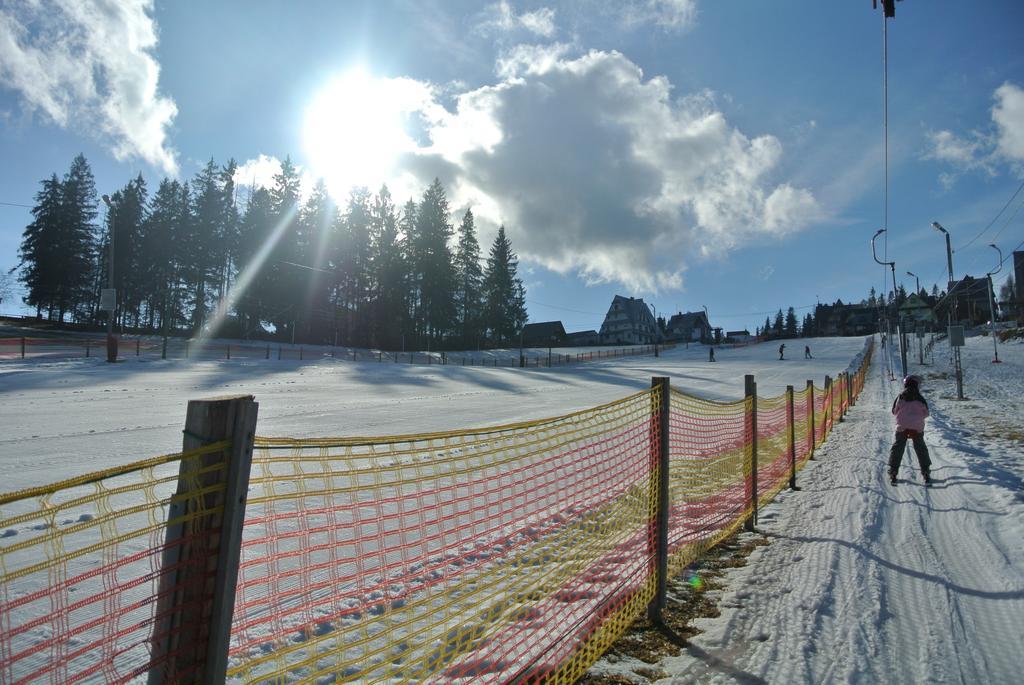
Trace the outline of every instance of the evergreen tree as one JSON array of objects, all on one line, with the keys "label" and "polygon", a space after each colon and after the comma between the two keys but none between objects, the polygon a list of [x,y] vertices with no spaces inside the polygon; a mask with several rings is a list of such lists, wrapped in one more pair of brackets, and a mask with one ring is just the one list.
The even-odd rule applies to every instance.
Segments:
[{"label": "evergreen tree", "polygon": [[341,296],[340,301],[345,315],[344,326],[346,344],[354,345],[366,345],[369,341],[369,332],[362,324],[369,313],[368,303],[370,292],[370,244],[371,220],[370,193],[365,187],[351,189],[341,225],[339,271]]},{"label": "evergreen tree", "polygon": [[94,277],[96,270],[96,228],[94,222],[98,215],[95,182],[90,166],[83,155],[79,154],[73,161],[62,185],[61,218],[58,239],[58,275],[56,297],[58,320],[63,321],[65,312],[70,312],[74,321],[85,321],[95,300]]},{"label": "evergreen tree", "polygon": [[243,337],[247,338],[255,331],[264,332],[263,322],[270,320],[273,310],[269,292],[272,281],[271,272],[266,263],[267,255],[263,250],[270,247],[274,228],[273,202],[270,191],[262,187],[252,188],[248,197],[244,214],[239,225],[239,236],[235,259],[238,269],[235,287],[240,291],[235,298],[235,308],[240,320]]},{"label": "evergreen tree", "polygon": [[234,179],[238,166],[234,159],[230,159],[220,173],[220,184],[222,191],[224,207],[224,215],[222,219],[222,232],[219,238],[223,248],[221,252],[222,263],[218,265],[217,282],[217,298],[222,301],[227,295],[234,277],[234,271],[238,263],[237,256],[239,251],[240,229],[240,218],[236,195],[236,187]]},{"label": "evergreen tree", "polygon": [[797,320],[794,309],[793,307],[789,307],[786,314],[784,332],[786,337],[793,338],[797,337],[798,332],[797,327]]},{"label": "evergreen tree", "polygon": [[417,204],[411,199],[406,202],[399,220],[400,239],[404,248],[404,257],[406,268],[406,306],[405,327],[403,331],[404,342],[411,345],[415,344],[422,327],[422,299],[421,295],[423,279],[422,268],[423,259],[418,251],[421,243],[417,231]]},{"label": "evergreen tree", "polygon": [[272,221],[270,234],[267,238],[271,246],[267,260],[260,268],[260,277],[255,285],[260,299],[266,306],[265,318],[275,327],[277,339],[295,341],[295,324],[298,314],[295,294],[301,287],[304,277],[299,271],[303,252],[302,240],[298,226],[298,212],[300,200],[300,178],[297,170],[288,157],[282,162],[280,172],[274,176],[274,185],[270,190],[271,212]]},{"label": "evergreen tree", "polygon": [[774,337],[782,337],[784,330],[784,317],[781,309],[779,309],[775,317],[774,322],[772,329]]},{"label": "evergreen tree", "polygon": [[182,281],[180,277],[184,255],[184,231],[191,212],[187,206],[188,194],[186,188],[176,180],[163,178],[149,204],[148,213],[142,227],[139,267],[146,275],[145,290],[139,295],[147,301],[148,324],[151,329],[158,328],[167,334],[177,329],[178,324],[183,321],[184,313],[182,305]]},{"label": "evergreen tree", "polygon": [[801,335],[804,337],[811,337],[815,334],[814,325],[814,320],[812,315],[809,311],[804,317],[801,329]]},{"label": "evergreen tree", "polygon": [[[115,248],[114,262],[115,285],[118,295],[118,311],[123,322],[128,319],[133,326],[140,326],[143,295],[149,275],[141,263],[142,237],[148,194],[145,181],[140,174],[123,188],[109,197],[110,204],[106,215],[107,235],[113,234]],[[100,251],[101,274],[105,274],[108,267],[109,251]]]},{"label": "evergreen tree", "polygon": [[301,209],[299,218],[300,234],[303,238],[302,264],[309,267],[298,272],[303,278],[302,289],[293,293],[293,297],[298,298],[300,327],[299,332],[304,339],[333,342],[336,328],[332,300],[335,277],[330,261],[329,247],[337,229],[338,213],[336,205],[330,196],[324,181],[318,180],[309,198]]},{"label": "evergreen tree", "polygon": [[501,226],[490,250],[483,281],[484,301],[484,322],[495,344],[509,343],[513,341],[527,321],[525,297],[525,289],[517,274],[518,260],[506,235],[504,226]]},{"label": "evergreen tree", "polygon": [[449,221],[449,211],[445,191],[437,178],[425,192],[417,209],[414,253],[418,261],[420,312],[424,332],[429,343],[438,344],[453,330],[456,318],[455,303],[456,275],[451,252],[448,243],[453,234],[453,228]]},{"label": "evergreen tree", "polygon": [[483,274],[480,263],[480,249],[475,230],[473,213],[468,208],[458,229],[458,241],[455,258],[455,265],[457,280],[457,289],[455,295],[459,331],[463,348],[471,348],[478,343],[481,333],[482,308],[481,291]]},{"label": "evergreen tree", "polygon": [[390,349],[396,349],[401,343],[401,337],[404,331],[406,315],[406,296],[408,288],[402,237],[399,231],[399,223],[396,210],[387,187],[383,185],[375,198],[371,211],[371,255],[370,260],[373,307],[373,339],[375,344]]},{"label": "evergreen tree", "polygon": [[870,290],[869,296],[867,301],[867,305],[873,308],[877,306],[878,302],[876,292],[874,287],[872,286]]},{"label": "evergreen tree", "polygon": [[771,323],[770,318],[766,316],[764,327],[762,329],[762,334],[765,339],[770,339],[773,337],[772,334]]},{"label": "evergreen tree", "polygon": [[19,278],[26,288],[24,303],[36,308],[37,318],[46,309],[48,319],[52,319],[58,291],[60,255],[59,235],[62,218],[62,202],[63,186],[54,173],[50,179],[41,181],[42,189],[36,194],[36,205],[32,208],[33,221],[25,228],[20,249]]}]

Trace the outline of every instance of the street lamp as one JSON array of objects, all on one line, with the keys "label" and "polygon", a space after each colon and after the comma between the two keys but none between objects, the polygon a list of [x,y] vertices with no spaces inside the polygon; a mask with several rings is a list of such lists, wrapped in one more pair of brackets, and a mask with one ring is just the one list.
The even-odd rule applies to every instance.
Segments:
[{"label": "street lamp", "polygon": [[116,307],[116,291],[114,283],[114,259],[115,255],[114,222],[110,214],[113,208],[109,196],[104,194],[102,200],[107,208],[106,215],[108,226],[109,255],[108,274],[108,287],[101,295],[101,308],[105,308],[108,312],[106,341],[107,363],[116,363],[118,348],[118,341],[113,331],[113,323]]},{"label": "street lamp", "polygon": [[990,316],[991,322],[990,333],[992,337],[994,349],[994,356],[993,363],[1001,363],[998,357],[997,338],[995,327],[996,321],[994,303],[994,293],[992,276],[1000,271],[1003,261],[1000,249],[994,244],[988,245],[997,250],[999,257],[999,261],[995,270],[987,273],[989,293],[990,311]]},{"label": "street lamp", "polygon": [[920,286],[919,279],[916,274],[908,271],[905,274],[915,277],[916,287],[915,294],[919,296],[920,296]]},{"label": "street lamp", "polygon": [[964,399],[963,390],[962,369],[960,363],[959,347],[953,347],[951,333],[953,310],[956,302],[953,293],[954,289],[951,241],[949,232],[936,221],[930,223],[934,229],[944,234],[947,254],[948,284],[946,298],[950,300],[947,306],[947,334],[950,338],[951,350],[957,385],[958,399]]},{"label": "street lamp", "polygon": [[[895,296],[897,291],[895,275],[895,262],[884,262],[878,259],[875,248],[875,240],[880,234],[885,233],[887,229],[881,227],[874,235],[871,240],[872,254],[875,261],[884,266],[889,266],[891,270],[893,284],[894,302],[895,305]],[[897,309],[896,324],[896,332],[900,347],[900,354],[902,369],[902,377],[907,377],[907,362],[905,349],[899,321],[898,311]]]}]

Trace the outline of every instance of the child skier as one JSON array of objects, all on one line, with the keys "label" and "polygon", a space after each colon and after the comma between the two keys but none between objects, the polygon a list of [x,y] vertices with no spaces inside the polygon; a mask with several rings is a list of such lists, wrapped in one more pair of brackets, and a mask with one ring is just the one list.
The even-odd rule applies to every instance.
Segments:
[{"label": "child skier", "polygon": [[925,420],[929,415],[928,406],[919,389],[920,378],[911,374],[904,379],[904,390],[894,401],[891,412],[896,418],[895,440],[891,448],[889,460],[889,472],[891,485],[896,485],[897,473],[901,463],[908,439],[912,439],[914,448],[925,483],[930,485],[930,456],[923,435]]}]

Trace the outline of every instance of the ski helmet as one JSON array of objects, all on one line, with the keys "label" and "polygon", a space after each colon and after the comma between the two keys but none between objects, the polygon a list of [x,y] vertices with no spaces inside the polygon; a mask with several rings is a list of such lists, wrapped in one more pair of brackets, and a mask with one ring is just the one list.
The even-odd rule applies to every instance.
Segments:
[{"label": "ski helmet", "polygon": [[904,387],[908,388],[912,386],[916,388],[920,386],[920,377],[916,375],[907,375],[903,381]]}]

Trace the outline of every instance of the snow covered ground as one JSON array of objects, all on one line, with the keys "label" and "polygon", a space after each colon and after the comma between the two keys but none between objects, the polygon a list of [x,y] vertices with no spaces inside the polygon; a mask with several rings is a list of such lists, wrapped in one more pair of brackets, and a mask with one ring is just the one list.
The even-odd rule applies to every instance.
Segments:
[{"label": "snow covered ground", "polygon": [[[1015,682],[1024,665],[1024,442],[1024,411],[1019,400],[1024,390],[1024,344],[1000,345],[1001,365],[990,364],[992,345],[989,338],[971,338],[963,354],[966,401],[958,401],[941,342],[934,352],[934,365],[910,368],[924,377],[923,391],[934,407],[928,435],[936,486],[924,490],[912,457],[905,458],[900,485],[893,490],[884,477],[884,460],[891,440],[892,420],[887,412],[899,385],[887,379],[886,364],[876,361],[861,399],[800,476],[801,492],[785,492],[762,512],[759,529],[773,540],[733,574],[721,599],[722,617],[700,621],[702,631],[689,650],[662,663],[670,682],[1002,682]],[[401,365],[343,361],[126,361],[112,366],[94,358],[63,361],[0,361],[0,466],[4,473],[3,492],[33,486],[180,449],[186,401],[195,398],[247,392],[260,402],[259,436],[309,437],[394,434],[483,426],[557,415],[616,399],[648,386],[652,375],[668,375],[676,389],[719,400],[742,397],[744,373],[754,373],[761,396],[775,396],[790,383],[798,388],[845,369],[865,343],[861,338],[809,339],[815,360],[801,360],[804,340],[787,343],[790,359],[778,362],[777,343],[716,351],[717,363],[708,363],[706,347],[677,348],[659,357],[632,357],[547,369]]]},{"label": "snow covered ground", "polygon": [[777,345],[767,344],[733,349],[717,348],[715,364],[709,363],[706,346],[677,347],[660,356],[633,356],[551,368],[498,368],[357,362],[331,358],[313,361],[265,360],[163,360],[129,357],[113,366],[96,357],[65,360],[0,360],[0,466],[6,473],[3,491],[39,485],[180,449],[187,400],[233,394],[253,394],[259,404],[258,436],[319,437],[387,435],[479,427],[554,416],[616,400],[649,386],[653,375],[670,375],[674,388],[713,399],[739,399],[743,393],[743,374],[754,373],[762,396],[782,394],[787,383],[801,389],[809,378],[821,388],[825,375],[843,371],[865,344],[861,337],[809,340],[815,360],[802,360],[803,341],[790,341],[786,361],[778,362]]}]

